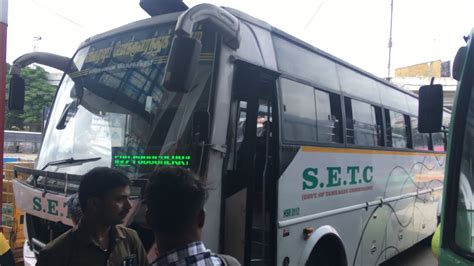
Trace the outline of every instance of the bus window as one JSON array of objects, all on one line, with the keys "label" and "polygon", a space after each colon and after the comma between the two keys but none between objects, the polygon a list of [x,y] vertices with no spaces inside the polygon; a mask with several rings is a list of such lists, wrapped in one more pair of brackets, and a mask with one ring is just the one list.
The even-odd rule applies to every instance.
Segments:
[{"label": "bus window", "polygon": [[338,143],[342,142],[341,121],[341,108],[340,99],[339,95],[322,91],[316,89],[315,92],[316,105],[317,127],[317,134],[318,142]]},{"label": "bus window", "polygon": [[418,118],[413,117],[412,116],[411,121],[413,148],[416,150],[429,150],[428,144],[429,140],[429,134],[425,133],[420,133],[418,130]]},{"label": "bus window", "polygon": [[42,138],[42,133],[40,132],[16,131],[6,130],[4,132],[4,148],[5,152],[12,153],[19,153],[36,154],[39,150]]},{"label": "bus window", "polygon": [[345,103],[347,122],[346,121],[347,142],[351,144],[370,146],[383,146],[383,140],[381,132],[382,125],[381,116],[381,108],[359,101],[348,98],[345,98]]},{"label": "bus window", "polygon": [[285,79],[281,79],[281,94],[283,105],[283,118],[282,126],[284,139],[288,141],[299,142],[316,142],[316,119],[314,95],[314,88],[292,81]]},{"label": "bus window", "polygon": [[397,148],[407,148],[408,144],[407,125],[405,115],[397,112],[385,109],[385,116],[387,131],[386,135],[387,139],[387,146]]}]

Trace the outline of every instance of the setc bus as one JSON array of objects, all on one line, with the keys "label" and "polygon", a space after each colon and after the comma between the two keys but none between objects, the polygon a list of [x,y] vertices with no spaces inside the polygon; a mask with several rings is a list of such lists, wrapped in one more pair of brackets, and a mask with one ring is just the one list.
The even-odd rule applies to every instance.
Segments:
[{"label": "setc bus", "polygon": [[18,131],[10,130],[4,130],[4,149],[5,153],[22,153],[35,154],[39,151],[42,139],[42,133],[40,132]]},{"label": "setc bus", "polygon": [[[126,223],[138,231],[146,247],[151,245],[150,234],[143,221],[140,199],[143,186],[141,175],[163,165],[176,165],[192,169],[213,187],[206,207],[208,213],[202,239],[214,251],[232,255],[245,265],[372,265],[380,263],[431,235],[437,226],[437,204],[443,184],[446,139],[444,133],[424,134],[418,133],[418,101],[416,96],[297,39],[266,23],[234,9],[202,4],[188,8],[178,0],[174,5],[157,8],[151,0],[140,3],[153,16],[90,38],[83,42],[71,59],[47,53],[26,54],[13,63],[9,107],[21,108],[24,83],[18,70],[32,62],[41,63],[65,71],[50,112],[35,171],[16,167],[16,172],[31,174],[27,180],[16,179],[14,185],[18,205],[26,211],[27,240],[24,249],[25,261],[31,262],[42,247],[71,226],[64,203],[69,195],[76,192],[81,175],[97,165],[123,169],[135,183],[131,194],[134,207]],[[449,111],[443,110],[445,121],[449,120]]]},{"label": "setc bus", "polygon": [[[474,162],[474,95],[473,91],[474,81],[474,48],[473,44],[474,28],[470,34],[464,38],[467,44],[459,49],[453,62],[453,78],[458,80],[456,95],[454,100],[453,115],[449,129],[450,137],[448,146],[443,203],[440,228],[441,236],[433,239],[433,249],[439,260],[439,265],[473,265],[474,261]],[[440,108],[435,103],[443,102],[442,85],[431,85],[420,88],[420,116],[425,122],[420,128],[425,132],[440,132],[443,128],[440,121]]]}]

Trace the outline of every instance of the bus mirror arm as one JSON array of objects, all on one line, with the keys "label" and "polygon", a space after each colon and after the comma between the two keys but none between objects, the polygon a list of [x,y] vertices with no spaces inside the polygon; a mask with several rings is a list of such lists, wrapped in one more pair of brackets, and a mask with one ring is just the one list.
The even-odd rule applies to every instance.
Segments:
[{"label": "bus mirror arm", "polygon": [[11,68],[11,74],[16,74],[20,75],[21,69],[31,64],[35,63],[44,65],[66,72],[68,66],[71,60],[70,58],[50,53],[42,52],[31,52],[33,53],[28,53],[21,56],[14,61]]},{"label": "bus mirror arm", "polygon": [[202,47],[201,42],[193,37],[194,26],[200,22],[205,22],[222,35],[225,43],[234,50],[238,49],[240,42],[240,25],[238,19],[227,11],[223,9],[210,4],[200,4],[184,12],[178,19],[175,29],[175,36],[173,39],[169,56],[162,82],[162,86],[169,91],[187,93],[193,89],[193,82],[198,69],[200,56]]},{"label": "bus mirror arm", "polygon": [[8,110],[14,110],[19,111],[23,110],[24,105],[25,89],[25,82],[21,75],[21,69],[31,64],[36,63],[48,66],[66,72],[67,69],[71,60],[70,58],[49,53],[41,52],[31,52],[33,53],[28,53],[21,56],[14,61],[11,67],[10,72],[12,76],[10,80],[10,84],[8,104]]},{"label": "bus mirror arm", "polygon": [[460,81],[463,67],[466,60],[467,48],[466,46],[462,46],[464,47],[460,47],[457,52],[453,61],[452,74],[452,76],[455,80]]},{"label": "bus mirror arm", "polygon": [[225,9],[209,4],[199,4],[183,13],[178,19],[175,31],[178,36],[183,36],[190,37],[193,33],[194,25],[199,22],[206,22],[216,29],[216,31],[222,35],[225,43],[235,51],[239,48],[241,39],[240,32],[240,24],[239,20]]}]

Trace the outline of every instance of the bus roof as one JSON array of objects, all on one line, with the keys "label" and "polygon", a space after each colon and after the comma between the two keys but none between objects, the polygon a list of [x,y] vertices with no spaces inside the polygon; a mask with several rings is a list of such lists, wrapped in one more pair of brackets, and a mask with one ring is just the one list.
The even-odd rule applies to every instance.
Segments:
[{"label": "bus roof", "polygon": [[262,28],[268,30],[289,40],[299,45],[331,60],[339,64],[343,65],[364,75],[384,84],[407,94],[416,98],[418,98],[416,94],[409,91],[405,89],[398,87],[394,84],[382,78],[376,76],[356,66],[326,52],[287,33],[277,28],[272,26],[266,22],[255,18],[247,14],[235,9],[231,8],[225,7],[226,10],[230,12],[235,16],[242,20],[246,21]]},{"label": "bus roof", "polygon": [[[417,94],[416,94],[398,86],[382,78],[376,76],[358,67],[324,51],[289,34],[275,27],[264,21],[251,16],[241,11],[228,7],[221,7],[239,19],[252,24],[282,37],[300,46],[339,64],[349,68],[365,76],[410,96],[414,98],[418,98]],[[79,49],[95,42],[117,34],[135,30],[146,27],[162,23],[176,21],[182,12],[177,12],[175,13],[166,14],[133,22],[106,32],[98,34],[85,40],[79,47]],[[451,110],[444,108],[446,112]]]}]

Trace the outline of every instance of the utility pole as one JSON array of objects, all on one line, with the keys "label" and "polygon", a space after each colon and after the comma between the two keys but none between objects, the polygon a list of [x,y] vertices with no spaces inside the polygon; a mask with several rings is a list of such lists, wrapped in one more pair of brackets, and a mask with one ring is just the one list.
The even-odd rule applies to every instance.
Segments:
[{"label": "utility pole", "polygon": [[[5,114],[6,76],[6,55],[7,37],[8,15],[8,0],[0,0],[0,144],[0,153],[1,157],[0,164],[0,207],[3,207],[3,180],[4,174],[3,174],[4,140],[4,120]],[[0,215],[0,226],[2,223],[2,215]],[[3,231],[1,225],[0,227],[0,231]]]},{"label": "utility pole", "polygon": [[387,80],[390,80],[391,68],[391,51],[393,43],[392,42],[392,32],[393,14],[393,0],[391,0],[391,6],[390,23],[390,29],[388,45],[389,50],[388,63],[388,69]]},{"label": "utility pole", "polygon": [[42,38],[40,35],[34,35],[33,38],[33,52],[37,52],[39,49],[39,41],[43,39]]}]

